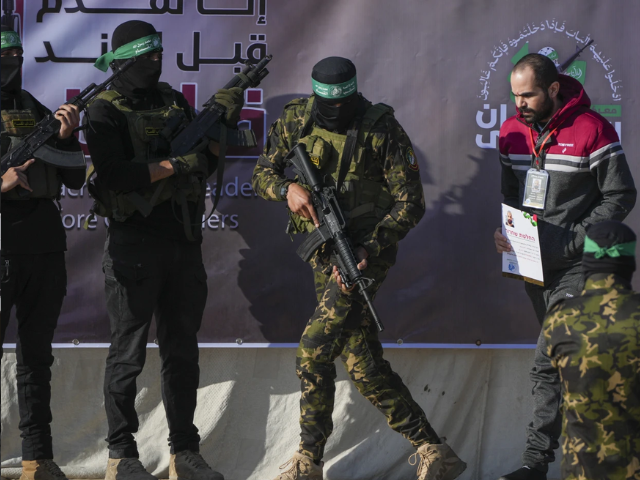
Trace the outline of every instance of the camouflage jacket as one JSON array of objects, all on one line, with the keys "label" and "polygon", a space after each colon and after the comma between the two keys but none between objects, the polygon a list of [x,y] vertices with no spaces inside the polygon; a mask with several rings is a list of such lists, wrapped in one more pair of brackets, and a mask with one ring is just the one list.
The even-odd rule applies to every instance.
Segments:
[{"label": "camouflage jacket", "polygon": [[543,326],[549,355],[561,378],[563,394],[563,433],[565,437],[563,448],[562,479],[640,479],[640,294],[633,292],[625,279],[612,274],[595,274],[588,278],[581,296],[564,300],[548,313]]},{"label": "camouflage jacket", "polygon": [[[378,149],[371,149],[358,143],[357,148],[364,148],[365,179],[385,184],[396,202],[390,211],[360,243],[372,256],[377,256],[385,248],[395,246],[420,220],[424,214],[425,206],[423,190],[417,165],[409,137],[392,114],[385,114],[374,126],[371,135],[384,140]],[[307,97],[292,101],[286,105],[282,114],[271,126],[263,155],[259,157],[252,179],[253,187],[260,196],[268,200],[277,201],[285,201],[280,192],[282,186],[292,181],[285,176],[285,156],[298,142],[304,126],[304,114],[308,101]],[[363,98],[367,109],[372,104]]]}]

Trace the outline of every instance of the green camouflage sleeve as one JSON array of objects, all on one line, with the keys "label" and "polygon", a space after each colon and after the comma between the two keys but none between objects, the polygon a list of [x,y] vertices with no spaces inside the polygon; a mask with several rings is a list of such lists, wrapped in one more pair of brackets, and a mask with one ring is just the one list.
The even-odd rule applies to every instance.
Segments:
[{"label": "green camouflage sleeve", "polygon": [[599,278],[588,278],[585,289],[591,292],[578,297],[565,300],[549,312],[542,327],[547,344],[547,354],[551,357],[553,366],[558,369],[562,385],[563,403],[563,477],[569,479],[592,478],[640,478],[640,463],[637,454],[640,450],[640,365],[640,334],[637,326],[640,318],[640,296],[621,285],[616,285],[615,275],[603,275]]},{"label": "green camouflage sleeve", "polygon": [[289,147],[288,136],[285,129],[287,109],[280,118],[271,125],[263,154],[259,158],[253,172],[252,183],[254,189],[258,195],[267,200],[276,201],[285,201],[280,193],[282,186],[292,181],[284,175],[285,165],[284,158],[290,149]]},{"label": "green camouflage sleeve", "polygon": [[390,192],[395,200],[395,204],[390,211],[376,226],[373,232],[364,239],[362,245],[370,255],[376,256],[385,248],[398,242],[406,236],[410,229],[416,226],[424,214],[425,210],[424,194],[420,177],[418,163],[409,138],[405,131],[393,116],[387,115],[387,137],[383,169],[386,182]]}]

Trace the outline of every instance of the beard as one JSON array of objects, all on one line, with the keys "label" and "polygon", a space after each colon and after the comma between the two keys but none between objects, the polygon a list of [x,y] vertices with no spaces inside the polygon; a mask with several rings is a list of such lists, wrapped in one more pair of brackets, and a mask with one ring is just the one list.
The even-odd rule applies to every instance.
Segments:
[{"label": "beard", "polygon": [[528,123],[532,124],[539,123],[546,123],[550,118],[552,114],[554,106],[554,103],[546,91],[545,94],[545,98],[543,103],[540,108],[536,110],[528,108],[520,108],[518,109],[520,113]]}]

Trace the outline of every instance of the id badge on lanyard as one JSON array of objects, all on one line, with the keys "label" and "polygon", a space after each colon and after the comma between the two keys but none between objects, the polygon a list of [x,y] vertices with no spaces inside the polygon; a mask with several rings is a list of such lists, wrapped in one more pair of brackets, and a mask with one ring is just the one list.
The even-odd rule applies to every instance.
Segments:
[{"label": "id badge on lanyard", "polygon": [[549,173],[540,166],[540,162],[544,159],[544,147],[547,142],[552,136],[557,129],[557,127],[545,137],[538,151],[536,153],[536,144],[533,140],[533,134],[529,131],[533,150],[532,163],[532,167],[528,170],[526,178],[524,195],[522,205],[526,207],[542,210],[544,210],[548,188],[549,180]]},{"label": "id badge on lanyard", "polygon": [[530,168],[527,173],[525,187],[523,202],[523,206],[541,210],[544,210],[548,186],[549,178],[548,172],[542,169]]}]

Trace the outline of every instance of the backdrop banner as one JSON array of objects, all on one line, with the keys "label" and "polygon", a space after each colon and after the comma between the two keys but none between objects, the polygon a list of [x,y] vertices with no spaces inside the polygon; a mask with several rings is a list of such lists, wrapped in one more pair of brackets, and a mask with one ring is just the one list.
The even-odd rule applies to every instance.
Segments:
[{"label": "backdrop banner", "polygon": [[[284,231],[288,220],[285,204],[260,200],[251,187],[251,174],[270,126],[289,100],[311,94],[311,68],[320,58],[335,55],[351,58],[358,70],[358,88],[370,101],[388,103],[411,138],[421,173],[428,211],[420,223],[401,243],[398,260],[375,301],[387,330],[380,336],[384,343],[407,346],[482,345],[520,346],[534,344],[540,330],[522,282],[501,277],[501,260],[494,247],[492,234],[500,224],[500,166],[496,149],[500,125],[515,112],[508,79],[513,64],[526,53],[543,52],[559,64],[593,40],[566,72],[584,84],[595,110],[611,121],[620,135],[633,172],[637,175],[640,121],[634,111],[638,95],[639,65],[635,48],[640,42],[640,31],[630,19],[640,18],[640,2],[581,0],[524,2],[447,0],[390,2],[381,0],[294,2],[282,0],[18,0],[15,7],[25,51],[24,87],[52,110],[93,82],[100,83],[108,76],[92,66],[96,58],[110,50],[114,27],[132,18],[151,22],[161,34],[164,53],[162,80],[182,91],[196,109],[231,78],[245,60],[256,61],[272,53],[271,72],[259,88],[248,91],[241,121],[253,128],[261,145],[252,151],[231,150],[222,186],[215,185],[215,174],[209,180],[209,194],[219,187],[223,196],[214,215],[202,223],[204,261],[208,276],[209,295],[199,339],[202,344],[296,345],[315,304],[311,269],[296,256],[297,239],[292,243]],[[68,236],[68,291],[54,341],[59,344],[101,345],[109,342],[109,322],[106,314],[101,263],[107,223],[101,218],[82,228],[92,202],[85,190],[62,190],[62,219]],[[638,232],[640,223],[635,211],[627,221]],[[15,320],[8,331],[7,342],[15,341]]]}]

